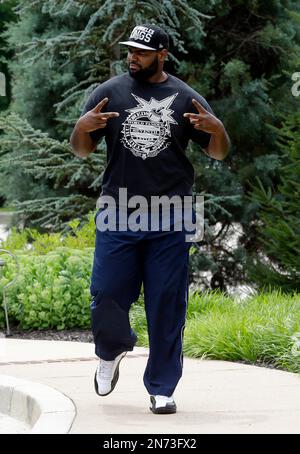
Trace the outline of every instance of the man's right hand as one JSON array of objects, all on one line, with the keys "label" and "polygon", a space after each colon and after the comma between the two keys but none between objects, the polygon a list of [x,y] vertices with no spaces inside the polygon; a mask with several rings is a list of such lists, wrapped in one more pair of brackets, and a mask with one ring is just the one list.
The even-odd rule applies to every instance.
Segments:
[{"label": "man's right hand", "polygon": [[106,97],[99,102],[93,109],[87,112],[77,121],[76,128],[83,132],[87,133],[96,130],[105,128],[109,119],[114,118],[119,116],[119,112],[101,112],[102,109],[108,101],[108,98]]}]

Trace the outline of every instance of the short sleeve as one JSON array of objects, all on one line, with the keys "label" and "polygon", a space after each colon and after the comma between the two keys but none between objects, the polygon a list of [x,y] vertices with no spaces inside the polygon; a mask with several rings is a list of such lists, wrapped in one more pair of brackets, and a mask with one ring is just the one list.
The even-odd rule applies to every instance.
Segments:
[{"label": "short sleeve", "polygon": [[[201,148],[207,148],[210,140],[211,134],[205,132],[200,130],[196,130],[192,124],[190,124],[190,139],[201,146]],[[198,95],[193,97],[208,111],[214,115],[215,115],[212,109],[208,103],[202,96]],[[187,111],[194,113],[198,113],[197,109],[195,107],[191,101],[191,103],[190,110]]]},{"label": "short sleeve", "polygon": [[[86,113],[94,108],[105,96],[101,96],[101,92],[99,91],[99,87],[97,87],[91,94],[85,104],[80,116],[81,117]],[[95,142],[99,142],[99,141],[105,134],[105,130],[103,129],[98,129],[93,131],[89,132],[91,139]],[[105,109],[102,110],[105,111]]]}]

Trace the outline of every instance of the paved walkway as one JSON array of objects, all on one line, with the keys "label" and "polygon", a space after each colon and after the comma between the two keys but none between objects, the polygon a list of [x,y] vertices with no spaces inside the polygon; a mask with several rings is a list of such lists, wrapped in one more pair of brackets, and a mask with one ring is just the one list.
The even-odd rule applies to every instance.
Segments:
[{"label": "paved walkway", "polygon": [[113,393],[102,398],[95,394],[93,386],[93,377],[97,362],[94,352],[93,344],[57,341],[39,341],[0,338],[0,376],[9,376],[49,386],[69,397],[76,406],[76,415],[70,430],[70,434],[111,434],[118,433],[125,434],[238,433],[300,433],[300,375],[277,370],[222,361],[184,359],[184,374],[178,385],[174,396],[178,407],[177,415],[154,415],[149,410],[149,398],[143,384],[142,378],[149,352],[142,348],[136,348],[123,359],[120,369],[120,379]]}]

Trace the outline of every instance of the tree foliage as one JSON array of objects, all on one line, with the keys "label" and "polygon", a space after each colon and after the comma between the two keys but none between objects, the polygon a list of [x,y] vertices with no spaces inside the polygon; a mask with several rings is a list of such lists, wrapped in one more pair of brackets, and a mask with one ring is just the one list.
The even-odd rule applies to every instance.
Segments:
[{"label": "tree foliage", "polygon": [[16,6],[17,0],[8,0],[4,2],[0,2],[0,73],[4,75],[5,81],[5,96],[0,96],[0,111],[5,109],[9,106],[11,88],[10,81],[11,83],[10,74],[7,67],[7,59],[10,59],[13,53],[7,49],[7,43],[5,39],[1,35],[4,31],[8,23],[9,23],[17,19],[12,7]]},{"label": "tree foliage", "polygon": [[[23,134],[20,129],[20,120],[17,116],[3,117],[1,124],[3,131],[7,130],[5,141],[0,146],[0,151],[3,157],[0,164],[6,178],[0,190],[10,202],[26,210],[26,222],[36,224],[41,221],[36,209],[47,211],[49,207],[48,198],[50,193],[52,197],[57,198],[56,209],[60,210],[62,195],[79,200],[80,210],[76,206],[68,212],[69,219],[90,209],[100,191],[102,173],[104,168],[105,147],[103,143],[98,146],[97,162],[103,167],[96,166],[93,172],[84,173],[87,167],[92,168],[95,162],[94,156],[88,158],[84,164],[73,156],[69,146],[69,156],[64,155],[65,165],[49,166],[49,159],[42,157],[36,160],[34,142],[39,140],[39,130],[47,132],[51,138],[61,141],[68,140],[70,134],[87,97],[100,82],[126,69],[124,62],[124,53],[121,57],[118,41],[128,33],[134,23],[154,19],[159,11],[161,21],[167,21],[163,25],[170,34],[171,38],[178,48],[184,51],[183,44],[179,37],[180,15],[200,30],[203,29],[201,13],[189,7],[185,1],[145,2],[137,9],[138,2],[42,1],[19,1],[16,11],[20,21],[10,26],[4,36],[15,53],[15,59],[10,65],[15,77],[15,83],[13,89],[14,98],[10,109],[34,129],[30,133],[32,138],[31,142],[23,141]],[[63,215],[50,213],[48,226],[55,230],[66,227],[65,208]],[[18,161],[21,166],[26,187],[21,196],[16,189],[20,179],[20,170],[10,165]],[[76,180],[76,185],[65,183],[70,173],[82,178]],[[18,130],[19,145],[17,150],[13,135],[8,132],[15,128]],[[42,182],[38,189],[40,195],[37,200],[34,182]],[[43,146],[47,143],[48,150],[52,151],[52,142],[45,138]],[[53,172],[59,172],[54,184]],[[44,165],[44,176],[40,171]],[[99,173],[94,179],[94,171]],[[86,198],[90,198],[90,203],[86,203]],[[9,152],[9,158],[3,156]],[[32,159],[28,160],[31,152]]]},{"label": "tree foliage", "polygon": [[[136,23],[148,21],[156,23],[167,30],[171,38],[170,56],[165,69],[184,80],[206,98],[228,130],[232,144],[231,155],[223,162],[215,161],[202,154],[197,145],[190,145],[188,153],[196,171],[195,193],[206,195],[206,235],[192,256],[192,268],[195,275],[201,271],[210,272],[208,285],[224,288],[245,278],[246,255],[259,248],[256,223],[259,215],[257,199],[248,199],[258,177],[265,188],[278,186],[281,163],[281,151],[276,138],[287,115],[295,110],[295,99],[290,95],[291,77],[299,60],[300,27],[299,4],[293,0],[247,1],[161,0],[134,1],[82,0],[25,0],[17,2],[16,14],[19,21],[9,25],[3,36],[16,57],[7,64],[14,75],[13,98],[10,109],[15,115],[3,117],[0,124],[6,138],[0,142],[0,173],[5,172],[5,182],[0,183],[0,192],[9,201],[22,202],[21,208],[26,210],[27,224],[33,223],[56,230],[66,227],[68,220],[88,211],[94,205],[101,186],[101,177],[105,164],[105,145],[100,142],[97,152],[84,161],[73,157],[67,142],[72,129],[89,94],[100,82],[126,70],[125,53],[118,45]],[[16,191],[21,179],[24,187],[22,191]],[[47,213],[46,222],[41,221],[41,213]],[[234,231],[237,238],[232,241]]]},{"label": "tree foliage", "polygon": [[278,131],[279,143],[282,153],[279,171],[280,175],[278,185],[265,188],[259,179],[255,187],[252,198],[260,207],[259,219],[257,223],[257,232],[260,243],[259,254],[251,258],[251,264],[249,271],[251,278],[256,280],[261,286],[265,286],[266,276],[270,286],[299,291],[300,286],[300,168],[300,109],[287,119],[282,129]]}]

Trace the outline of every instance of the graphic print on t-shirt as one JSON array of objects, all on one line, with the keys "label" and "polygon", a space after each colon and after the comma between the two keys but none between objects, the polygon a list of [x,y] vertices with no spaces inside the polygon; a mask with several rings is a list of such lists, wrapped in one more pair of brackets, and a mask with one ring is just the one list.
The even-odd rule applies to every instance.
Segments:
[{"label": "graphic print on t-shirt", "polygon": [[169,108],[178,94],[178,92],[162,100],[158,100],[152,97],[149,102],[131,93],[138,103],[136,107],[126,110],[129,114],[123,124],[122,132],[123,136],[122,141],[125,147],[129,149],[134,155],[143,159],[156,156],[169,145],[168,139],[171,135],[170,124],[178,124],[171,115],[175,112]]}]

